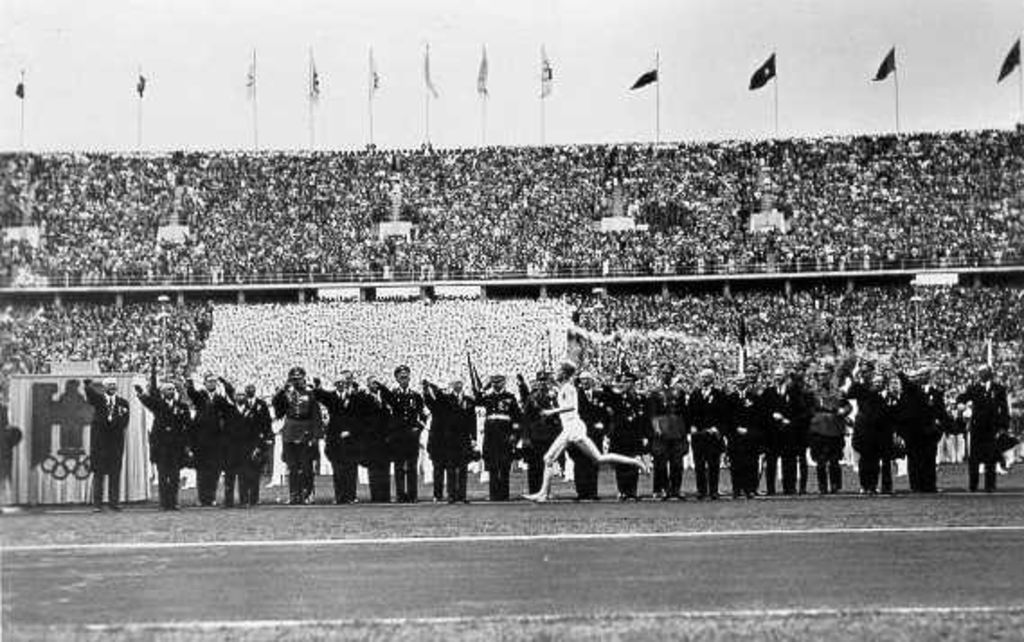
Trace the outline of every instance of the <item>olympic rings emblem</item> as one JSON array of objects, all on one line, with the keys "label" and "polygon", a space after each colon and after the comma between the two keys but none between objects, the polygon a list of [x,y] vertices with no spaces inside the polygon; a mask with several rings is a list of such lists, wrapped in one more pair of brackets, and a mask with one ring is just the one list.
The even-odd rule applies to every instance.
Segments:
[{"label": "olympic rings emblem", "polygon": [[62,481],[72,476],[76,479],[83,481],[87,479],[91,473],[91,462],[88,456],[80,457],[77,455],[70,457],[64,457],[59,459],[53,455],[49,455],[44,459],[40,465],[41,470],[58,481]]}]

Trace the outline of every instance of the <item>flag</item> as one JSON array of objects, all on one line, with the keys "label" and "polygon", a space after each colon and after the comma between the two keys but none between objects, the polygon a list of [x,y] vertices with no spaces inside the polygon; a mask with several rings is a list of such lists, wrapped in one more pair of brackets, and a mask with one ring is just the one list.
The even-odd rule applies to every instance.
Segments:
[{"label": "flag", "polygon": [[658,81],[658,69],[653,69],[641,75],[630,88],[630,90],[636,90]]},{"label": "flag", "polygon": [[249,99],[254,99],[256,92],[256,62],[255,51],[254,49],[252,59],[247,74],[246,83],[247,95]]},{"label": "flag", "polygon": [[552,91],[553,75],[553,69],[551,63],[546,54],[546,49],[542,45],[541,54],[541,97],[544,98],[550,95]]},{"label": "flag", "polygon": [[146,87],[147,79],[140,73],[137,80],[136,90],[138,94],[140,99],[143,97]]},{"label": "flag", "polygon": [[475,396],[479,396],[479,395],[483,389],[483,384],[471,358],[469,351],[467,349],[467,361],[469,373],[470,383]]},{"label": "flag", "polygon": [[1021,63],[1021,40],[1019,37],[1008,53],[1002,64],[998,78],[997,83],[1002,81],[1014,71]]},{"label": "flag", "polygon": [[317,70],[315,66],[315,62],[311,54],[310,56],[309,89],[309,98],[311,102],[316,103],[318,102],[320,95],[320,78]]},{"label": "flag", "polygon": [[896,71],[896,66],[895,47],[892,47],[885,57],[878,69],[873,81],[880,81],[885,80],[888,76]]},{"label": "flag", "polygon": [[426,88],[436,100],[439,96],[438,92],[432,81],[430,69],[429,44],[427,44],[424,57],[424,77]]},{"label": "flag", "polygon": [[15,94],[19,99],[24,99],[25,93],[24,84],[23,80],[16,85]]},{"label": "flag", "polygon": [[380,87],[380,77],[378,73],[372,48],[371,47],[369,55],[369,89],[371,98]]},{"label": "flag", "polygon": [[738,340],[740,345],[745,347],[747,343],[747,327],[745,317],[741,315],[738,320]]},{"label": "flag", "polygon": [[480,96],[487,97],[488,95],[487,83],[488,79],[488,62],[485,46],[482,51],[482,56],[479,68],[477,80],[477,91]]},{"label": "flag", "polygon": [[767,84],[767,82],[776,76],[776,57],[774,52],[754,73],[751,77],[749,85],[749,90],[756,90],[761,88]]},{"label": "flag", "polygon": [[849,351],[854,351],[855,347],[855,341],[851,323],[849,319],[847,319],[845,327],[844,336],[844,342],[845,348]]}]

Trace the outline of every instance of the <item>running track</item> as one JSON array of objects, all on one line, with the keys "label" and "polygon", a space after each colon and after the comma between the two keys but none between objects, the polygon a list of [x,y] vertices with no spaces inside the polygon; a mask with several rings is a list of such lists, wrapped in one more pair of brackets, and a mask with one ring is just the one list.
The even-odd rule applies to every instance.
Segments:
[{"label": "running track", "polygon": [[105,625],[264,621],[297,621],[399,618],[444,618],[639,613],[962,607],[1024,609],[1024,576],[1018,563],[1024,546],[1024,525],[1008,527],[784,530],[719,533],[670,533],[653,536],[597,535],[522,537],[515,536],[343,541],[337,540],[195,544],[8,547],[3,552],[4,619],[16,630],[21,625]]}]

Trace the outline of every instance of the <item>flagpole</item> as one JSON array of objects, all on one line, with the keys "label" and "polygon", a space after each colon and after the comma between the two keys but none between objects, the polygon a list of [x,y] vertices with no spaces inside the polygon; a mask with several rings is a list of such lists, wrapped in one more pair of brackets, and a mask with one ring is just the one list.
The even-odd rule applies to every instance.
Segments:
[{"label": "flagpole", "polygon": [[368,101],[369,123],[369,145],[372,147],[374,143],[374,112],[373,105],[374,83],[374,68],[372,46],[369,50],[368,62],[369,66]]},{"label": "flagpole", "polygon": [[258,142],[258,122],[257,99],[257,82],[256,59],[256,50],[254,47],[252,54],[252,97],[253,105],[252,109],[253,127],[253,141],[254,151],[258,151],[259,147]]},{"label": "flagpole", "polygon": [[25,72],[23,68],[20,74],[22,91],[22,95],[20,98],[20,122],[19,145],[21,151],[24,152],[25,146],[24,142],[25,122],[25,105],[24,86]]},{"label": "flagpole", "polygon": [[[1024,60],[1018,62],[1018,75],[1019,83],[1018,87],[1019,117],[1018,123],[1024,126]],[[1024,36],[1017,42],[1024,43]]]},{"label": "flagpole", "polygon": [[[425,142],[429,147],[430,141],[430,88],[427,81],[430,79],[425,76]],[[426,43],[425,65],[429,65],[429,43]]]},{"label": "flagpole", "polygon": [[[138,95],[137,122],[137,151],[141,151],[142,137],[142,108],[143,92],[137,91]],[[140,64],[138,67],[138,77],[142,78],[141,68]]]},{"label": "flagpole", "polygon": [[660,88],[661,84],[660,61],[660,52],[656,51],[656,91],[656,135],[655,140],[656,144],[660,144]]},{"label": "flagpole", "polygon": [[545,107],[544,84],[545,80],[544,75],[545,71],[545,67],[544,63],[546,59],[544,49],[542,45],[541,50],[541,63],[542,61],[540,80],[540,142],[541,146],[545,145],[546,138],[545,125]]},{"label": "flagpole", "polygon": [[778,100],[778,68],[777,57],[776,60],[776,71],[773,80],[774,108],[774,132],[775,138],[778,138],[779,130],[778,119],[779,115]]},{"label": "flagpole", "polygon": [[487,95],[482,93],[481,98],[481,145],[482,147],[486,146],[486,116],[487,112],[486,108],[487,102]]},{"label": "flagpole", "polygon": [[895,112],[896,134],[900,135],[900,114],[899,91],[899,66],[896,61],[895,54],[895,46],[894,48],[894,60],[893,71],[894,83],[895,105]]},{"label": "flagpole", "polygon": [[308,116],[309,138],[309,144],[310,150],[315,149],[315,134],[314,111],[313,99],[314,85],[314,66],[312,50],[310,46],[309,51],[308,89]]}]

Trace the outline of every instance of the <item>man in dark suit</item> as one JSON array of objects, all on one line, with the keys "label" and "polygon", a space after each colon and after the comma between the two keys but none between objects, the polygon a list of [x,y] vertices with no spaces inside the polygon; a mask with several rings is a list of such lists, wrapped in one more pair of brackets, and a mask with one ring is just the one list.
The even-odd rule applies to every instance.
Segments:
[{"label": "man in dark suit", "polygon": [[352,413],[355,423],[362,427],[361,433],[354,435],[357,439],[357,447],[362,461],[368,470],[370,501],[376,503],[389,503],[391,499],[391,464],[387,440],[387,432],[390,419],[390,410],[383,397],[386,387],[373,377],[368,377],[366,387],[353,389]]},{"label": "man in dark suit", "polygon": [[858,470],[861,494],[874,495],[878,493],[879,478],[881,475],[881,493],[892,494],[892,473],[891,456],[893,435],[884,416],[886,403],[882,395],[885,383],[881,374],[875,374],[872,367],[864,367],[858,362],[847,381],[843,382],[842,391],[846,399],[856,404],[856,413],[854,421],[852,445],[859,455]]},{"label": "man in dark suit", "polygon": [[90,462],[93,474],[93,501],[96,511],[101,511],[104,485],[102,480],[107,479],[108,502],[112,510],[119,511],[120,479],[124,452],[125,434],[130,419],[130,406],[126,399],[117,395],[117,384],[115,378],[105,378],[102,383],[103,393],[94,388],[91,380],[84,380],[87,400],[94,410],[94,414],[90,430]]},{"label": "man in dark suit", "polygon": [[760,394],[756,389],[757,375],[753,372],[737,375],[734,381],[735,389],[727,395],[726,403],[729,415],[729,420],[725,428],[730,465],[730,474],[732,482],[732,493],[734,498],[744,497],[749,499],[756,496],[758,484],[758,460],[762,447],[762,428],[765,422],[764,412]]},{"label": "man in dark suit", "polygon": [[185,465],[189,454],[188,438],[191,427],[191,416],[189,408],[178,396],[174,383],[166,382],[158,388],[156,374],[156,361],[154,357],[151,366],[151,373],[148,392],[136,384],[135,389],[140,401],[154,416],[149,434],[150,461],[157,466],[160,509],[166,511],[177,511],[181,468]]},{"label": "man in dark suit", "polygon": [[[268,406],[262,400],[248,397],[246,393],[236,391],[228,381],[221,378],[226,395],[215,399],[221,411],[223,420],[224,502],[224,507],[234,507],[234,488],[238,486],[239,504],[242,508],[258,504],[258,491],[261,466],[268,444],[272,449],[273,437]],[[250,385],[252,389],[255,394],[255,387]]]},{"label": "man in dark suit", "polygon": [[431,422],[427,448],[433,464],[433,496],[435,503],[444,500],[444,487],[447,482],[448,503],[468,502],[466,491],[469,461],[473,458],[476,445],[476,423],[475,400],[469,395],[464,393],[462,380],[453,380],[448,390],[444,391],[427,381],[423,380],[424,400],[431,412]]},{"label": "man in dark suit", "polygon": [[688,409],[693,431],[692,442],[697,490],[699,500],[708,499],[715,500],[719,498],[718,487],[721,458],[725,446],[723,434],[728,422],[724,391],[714,386],[715,376],[711,368],[703,368],[698,375],[699,386],[690,395]]},{"label": "man in dark suit", "polygon": [[890,388],[886,397],[886,416],[894,432],[902,438],[906,448],[909,487],[912,492],[927,493],[936,493],[936,456],[939,434],[935,428],[933,412],[921,386],[902,372],[898,372],[895,378],[890,380]]},{"label": "man in dark suit", "polygon": [[353,374],[350,370],[343,370],[335,382],[333,391],[322,389],[320,379],[314,379],[315,387],[313,393],[317,401],[328,410],[329,420],[325,435],[325,453],[332,466],[334,495],[336,504],[349,504],[357,501],[357,493],[358,463],[361,459],[361,434],[364,428],[358,417],[357,386]]},{"label": "man in dark suit", "polygon": [[[587,428],[587,435],[600,450],[607,432],[606,428],[609,422],[609,410],[604,392],[597,388],[594,376],[589,372],[582,372],[579,377],[579,388],[578,399],[580,416]],[[599,465],[574,446],[568,449],[575,465],[574,480],[578,500],[598,500]]]},{"label": "man in dark suit", "polygon": [[986,365],[978,369],[978,381],[957,397],[958,410],[969,419],[969,442],[968,463],[969,489],[972,493],[978,490],[980,469],[984,464],[984,491],[993,492],[996,488],[996,467],[1002,456],[996,444],[996,435],[1009,427],[1009,406],[1005,387],[994,381],[991,368]]},{"label": "man in dark suit", "polygon": [[223,453],[222,416],[216,402],[218,381],[217,377],[211,373],[207,373],[204,378],[204,388],[197,391],[191,379],[186,379],[186,392],[196,412],[192,428],[191,445],[194,456],[198,501],[201,506],[215,506],[218,483],[223,466]]}]

